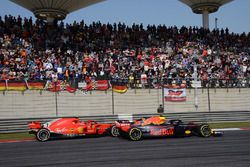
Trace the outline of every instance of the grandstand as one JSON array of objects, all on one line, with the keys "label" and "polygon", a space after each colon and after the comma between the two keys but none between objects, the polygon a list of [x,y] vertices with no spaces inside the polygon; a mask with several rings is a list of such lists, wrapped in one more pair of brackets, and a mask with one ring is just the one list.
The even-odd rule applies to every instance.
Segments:
[{"label": "grandstand", "polygon": [[51,80],[54,78],[67,81],[75,87],[81,82],[91,80],[95,80],[100,78],[109,79],[113,77],[131,78],[131,83],[135,80],[141,81],[143,77],[148,81],[155,82],[159,81],[161,77],[173,79],[183,79],[192,78],[194,58],[198,63],[198,78],[205,81],[209,79],[214,80],[243,80],[247,84],[250,76],[249,55],[249,39],[250,35],[245,33],[239,34],[230,33],[228,29],[214,30],[192,27],[185,27],[149,26],[145,29],[140,25],[134,25],[130,27],[123,24],[104,24],[97,22],[87,25],[82,22],[75,25],[68,25],[64,26],[63,23],[56,25],[56,31],[51,35],[46,29],[46,23],[39,19],[35,21],[25,18],[9,16],[6,15],[1,21],[1,31],[0,36],[1,40],[0,65],[0,80],[17,80],[42,81]]},{"label": "grandstand", "polygon": [[[178,85],[185,84],[188,88],[192,88],[192,81],[194,77],[194,63],[198,65],[197,76],[202,88],[250,88],[250,33],[235,34],[228,29],[207,29],[207,27],[181,27],[161,25],[149,25],[145,27],[141,24],[136,24],[129,26],[122,23],[113,23],[115,24],[96,22],[87,24],[83,21],[72,24],[56,21],[66,17],[59,14],[52,14],[50,10],[47,17],[38,17],[44,14],[38,12],[42,10],[25,6],[34,12],[38,19],[16,17],[9,15],[0,18],[0,90],[4,92],[10,90],[19,90],[23,91],[28,89],[49,90],[55,92],[62,90],[67,90],[73,92],[80,90],[90,91],[94,89],[101,90],[105,90],[116,85],[123,89],[128,89],[121,86],[129,87],[129,89],[157,89],[161,88],[165,85],[177,84]],[[160,96],[160,100],[156,97],[154,102],[161,103],[161,95],[157,90],[154,95],[156,94]],[[53,23],[53,29],[47,27]],[[177,111],[170,107],[170,111]],[[201,111],[208,111],[207,107]],[[116,81],[111,84],[112,79]],[[156,103],[154,109],[159,105]],[[66,11],[65,15],[71,11]],[[106,110],[111,110],[108,106]]]}]

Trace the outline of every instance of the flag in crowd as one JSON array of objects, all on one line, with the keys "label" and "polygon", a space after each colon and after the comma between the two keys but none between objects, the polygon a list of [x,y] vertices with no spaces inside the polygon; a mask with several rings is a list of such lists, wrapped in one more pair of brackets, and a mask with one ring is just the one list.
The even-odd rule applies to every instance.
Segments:
[{"label": "flag in crowd", "polygon": [[128,89],[127,86],[128,85],[112,85],[112,89],[114,92],[121,93],[126,93]]},{"label": "flag in crowd", "polygon": [[127,89],[128,89],[127,85],[128,83],[128,79],[124,78],[112,78],[111,81],[112,89],[114,92],[121,93],[126,93]]},{"label": "flag in crowd", "polygon": [[[42,81],[17,81],[3,80],[5,81],[0,81],[0,91],[16,91],[35,90],[47,90],[53,92],[57,92],[65,90],[71,93],[74,93],[77,89],[68,83],[67,83],[64,81],[59,80],[55,82],[47,81],[48,82]],[[98,80],[96,81],[92,81],[88,83],[79,83],[78,89],[88,91],[97,90],[106,90],[109,88],[109,84],[108,80]]]}]

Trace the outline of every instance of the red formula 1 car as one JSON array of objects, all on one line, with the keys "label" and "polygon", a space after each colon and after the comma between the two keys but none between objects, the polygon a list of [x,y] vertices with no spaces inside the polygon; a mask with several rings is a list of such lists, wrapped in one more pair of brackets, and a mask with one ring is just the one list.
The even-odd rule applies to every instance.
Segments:
[{"label": "red formula 1 car", "polygon": [[37,140],[40,141],[46,141],[52,138],[72,137],[91,136],[95,136],[108,135],[117,136],[113,130],[114,125],[110,123],[98,123],[94,121],[90,120],[86,121],[82,121],[81,122],[79,118],[58,118],[60,119],[55,119],[49,122],[42,124],[39,122],[32,122],[28,125],[31,133],[35,134]]},{"label": "red formula 1 car", "polygon": [[185,123],[180,120],[171,120],[167,121],[165,117],[159,116],[154,116],[149,118],[144,118],[130,122],[126,120],[122,120],[118,121],[115,122],[116,128],[117,129],[113,131],[118,131],[116,134],[119,132],[120,136],[127,138],[133,141],[135,141],[140,140],[144,138],[155,137],[177,137],[196,136],[205,137],[216,136],[220,136],[224,133],[218,132],[211,129],[208,124],[205,123],[199,124],[191,122]]}]

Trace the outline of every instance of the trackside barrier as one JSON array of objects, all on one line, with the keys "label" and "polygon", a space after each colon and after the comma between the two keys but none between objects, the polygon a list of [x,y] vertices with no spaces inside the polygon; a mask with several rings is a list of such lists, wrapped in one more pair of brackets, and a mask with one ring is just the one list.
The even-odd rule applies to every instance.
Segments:
[{"label": "trackside barrier", "polygon": [[[228,122],[250,122],[250,111],[230,111],[226,112],[204,112],[182,113],[165,113],[160,115],[163,115],[169,119],[180,119],[184,121],[203,122],[213,123]],[[40,121],[43,123],[51,120],[56,118],[58,117],[48,117],[46,118],[37,118],[15,119],[0,119],[0,133],[8,133],[27,132],[28,130],[27,124],[32,121]],[[136,119],[143,117],[149,117],[154,115],[158,115],[160,114],[135,114],[133,115],[118,115],[96,116],[84,116],[78,117],[82,120],[94,120],[98,122],[114,122],[115,120],[122,119],[127,119],[131,120]]]}]

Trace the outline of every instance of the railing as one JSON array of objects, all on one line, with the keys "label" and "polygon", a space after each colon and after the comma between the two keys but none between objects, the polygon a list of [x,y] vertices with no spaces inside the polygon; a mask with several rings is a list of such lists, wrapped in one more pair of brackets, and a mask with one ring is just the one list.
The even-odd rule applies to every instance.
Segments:
[{"label": "railing", "polygon": [[[211,113],[207,112],[187,113],[175,113],[161,114],[167,117],[167,119],[180,119],[184,121],[203,122],[211,123],[230,122],[249,122],[250,120],[250,112],[248,111],[239,111],[235,112],[215,112]],[[0,133],[9,133],[24,132],[28,132],[28,123],[32,121],[40,121],[43,123],[51,120],[57,118],[55,117],[48,117],[46,118],[38,118],[10,119],[0,119]],[[114,122],[115,120],[122,119],[137,119],[143,117],[147,117],[155,115],[159,115],[157,114],[135,114],[133,115],[118,115],[96,116],[84,116],[78,117],[82,120],[94,120],[100,122]]]},{"label": "railing", "polygon": [[[250,121],[250,88],[236,87],[230,88],[230,84],[226,87],[213,87],[212,81],[210,81],[199,88],[195,94],[195,89],[187,87],[186,92],[186,102],[173,102],[164,100],[164,88],[151,88],[150,86],[129,88],[127,92],[123,94],[115,93],[110,89],[103,91],[88,91],[86,94],[79,90],[74,93],[69,93],[65,91],[56,92],[42,91],[30,91],[28,90],[23,92],[13,91],[2,91],[0,94],[0,99],[1,103],[0,108],[0,133],[5,133],[27,131],[27,122],[34,120],[39,120],[46,121],[58,117],[65,117],[80,116],[85,119],[93,119],[99,121],[113,121],[118,119],[119,114],[129,114],[136,118],[157,113],[157,107],[162,103],[164,107],[164,113],[170,118],[179,118],[194,121],[219,122],[228,121]],[[196,109],[195,96],[197,94],[198,106]],[[175,80],[175,84],[180,84],[183,80]],[[227,81],[226,83],[234,84],[236,81]],[[164,82],[173,83],[174,80],[168,80]],[[188,86],[189,81],[185,80]],[[243,82],[241,81],[237,81],[238,84]],[[141,86],[139,82],[137,86]],[[243,86],[249,86],[248,84]]]},{"label": "railing", "polygon": [[70,93],[66,91],[55,92],[43,91],[27,91],[23,92],[13,91],[7,91],[0,93],[0,99],[1,103],[0,108],[0,119],[26,118],[47,117],[51,117],[56,116],[60,117],[65,116],[85,116],[106,115],[129,114],[149,114],[157,112],[157,107],[161,104],[163,104],[165,113],[198,112],[236,111],[250,111],[250,88],[199,88],[195,94],[195,89],[191,88],[186,88],[186,101],[179,102],[169,101],[164,98],[164,89],[144,89],[128,89],[127,92],[122,94],[113,92],[112,90],[102,91],[90,91],[86,93],[78,90],[74,93]]}]

